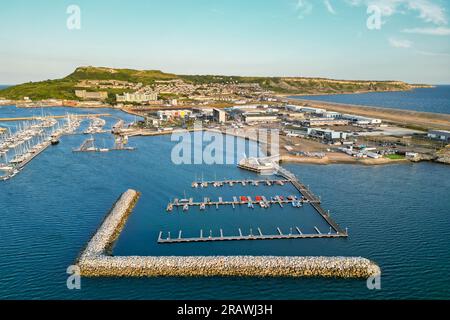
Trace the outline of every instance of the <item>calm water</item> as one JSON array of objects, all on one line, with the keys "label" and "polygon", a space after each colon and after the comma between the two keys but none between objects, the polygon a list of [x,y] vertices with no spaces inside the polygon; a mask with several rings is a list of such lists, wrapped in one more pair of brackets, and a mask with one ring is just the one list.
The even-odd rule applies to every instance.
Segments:
[{"label": "calm water", "polygon": [[[164,211],[169,199],[186,195],[199,199],[205,196],[230,198],[234,195],[287,195],[294,192],[290,187],[241,187],[194,190],[190,185],[196,176],[208,179],[254,177],[251,173],[238,170],[235,166],[174,166],[169,157],[174,144],[169,137],[131,138],[130,143],[139,149],[135,152],[96,154],[73,154],[71,150],[81,144],[85,136],[64,136],[60,144],[45,151],[12,180],[0,184],[0,298],[57,299],[189,299],[193,298],[214,299],[225,298],[252,299],[329,299],[450,298],[450,252],[448,248],[450,237],[449,201],[450,171],[447,166],[428,163],[374,167],[347,165],[316,166],[310,165],[286,165],[323,198],[324,206],[341,226],[349,228],[349,239],[266,241],[214,243],[163,246],[155,244],[159,231],[177,233],[180,228],[188,235],[195,235],[202,229],[217,233],[220,227],[228,234],[237,234],[237,228],[247,229],[260,227],[265,233],[274,233],[277,226],[286,231],[294,225],[306,231],[317,225],[323,231],[328,227],[307,207],[296,209],[290,207],[250,210],[246,208],[211,210],[201,213],[193,208],[187,213],[175,211],[171,216]],[[82,291],[69,291],[66,287],[66,267],[72,264],[120,193],[132,187],[142,192],[142,196],[114,250],[115,255],[141,254],[145,255],[256,254],[289,255],[330,255],[363,256],[378,261],[383,271],[382,290],[375,292],[368,290],[363,280],[310,279],[170,278],[146,279],[82,279]],[[9,107],[0,112],[29,112]],[[135,118],[110,110],[116,116],[124,116],[129,122]],[[109,135],[99,135],[97,141],[109,141]],[[116,118],[108,118],[108,126],[115,122]],[[68,111],[51,109],[55,113]]]},{"label": "calm water", "polygon": [[380,107],[402,109],[424,112],[428,112],[450,114],[450,85],[438,86],[434,88],[423,88],[410,91],[400,92],[380,92],[356,94],[324,95],[312,96],[290,97],[301,99],[314,100],[347,104],[371,106]]}]

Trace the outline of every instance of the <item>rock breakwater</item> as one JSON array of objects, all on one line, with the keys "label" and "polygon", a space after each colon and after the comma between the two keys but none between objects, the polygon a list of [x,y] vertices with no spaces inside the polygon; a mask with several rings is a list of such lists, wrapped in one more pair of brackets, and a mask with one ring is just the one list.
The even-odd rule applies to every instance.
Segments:
[{"label": "rock breakwater", "polygon": [[118,200],[98,230],[80,256],[77,263],[83,276],[94,277],[152,277],[173,276],[180,277],[203,276],[207,277],[218,276],[259,277],[327,277],[350,278],[366,278],[380,273],[380,269],[373,261],[360,257],[309,257],[267,256],[191,256],[181,257],[169,256],[165,257],[139,256],[116,257],[110,255],[111,248],[122,230],[139,197],[139,193],[134,190],[127,190]]}]

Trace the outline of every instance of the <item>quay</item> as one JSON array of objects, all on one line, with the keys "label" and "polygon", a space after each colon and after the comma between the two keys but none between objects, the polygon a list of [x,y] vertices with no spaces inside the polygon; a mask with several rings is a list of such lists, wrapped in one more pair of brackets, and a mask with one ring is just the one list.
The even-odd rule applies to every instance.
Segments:
[{"label": "quay", "polygon": [[315,277],[354,278],[367,279],[368,277],[381,274],[379,266],[374,262],[363,257],[283,256],[112,256],[111,250],[139,198],[139,193],[134,190],[127,190],[118,200],[108,214],[99,228],[80,255],[76,262],[82,276],[89,277],[235,277]]},{"label": "quay", "polygon": [[[24,121],[31,121],[35,120],[42,119],[42,117],[37,116],[35,117],[27,117],[7,118],[0,118],[0,122],[5,122]],[[86,118],[94,116],[97,117],[108,117],[112,115],[110,114],[104,113],[106,114],[73,114],[72,116],[76,118]],[[46,116],[43,118],[54,119],[63,119],[67,117],[67,115],[62,115],[60,116]]]},{"label": "quay", "polygon": [[[224,236],[222,228],[220,231],[220,236],[212,236],[212,233],[210,229],[210,235],[205,237],[203,234],[203,230],[200,231],[200,237],[182,238],[182,232],[180,229],[178,238],[171,238],[169,233],[166,239],[162,237],[163,233],[162,230],[159,234],[158,243],[163,244],[183,243],[198,242],[232,241],[255,240],[269,240],[292,239],[309,239],[332,238],[338,238],[347,237],[347,234],[331,233],[332,232],[323,233],[315,226],[316,234],[304,234],[297,226],[290,229],[289,233],[283,233],[279,227],[277,229],[278,234],[263,234],[260,228],[257,228],[258,234],[253,234],[252,230],[249,235],[243,235],[242,231],[239,227],[239,236]],[[294,234],[293,229],[298,232]]]}]

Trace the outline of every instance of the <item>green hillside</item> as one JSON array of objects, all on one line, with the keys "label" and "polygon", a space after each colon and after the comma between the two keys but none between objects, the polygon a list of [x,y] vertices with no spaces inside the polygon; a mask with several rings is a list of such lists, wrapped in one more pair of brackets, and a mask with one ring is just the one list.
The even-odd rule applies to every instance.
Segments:
[{"label": "green hillside", "polygon": [[[78,83],[82,80],[117,80],[150,85],[159,80],[169,80],[180,79],[186,82],[196,84],[221,83],[259,83],[262,88],[281,94],[313,94],[346,93],[365,91],[409,90],[414,87],[404,82],[392,81],[358,81],[334,80],[318,78],[284,77],[251,77],[204,75],[175,75],[156,70],[144,70],[118,69],[99,67],[79,67],[73,73],[62,79],[26,83],[0,90],[0,97],[18,100],[26,96],[34,100],[54,98],[59,99],[76,99],[74,92]],[[124,90],[105,89],[111,96]]]}]

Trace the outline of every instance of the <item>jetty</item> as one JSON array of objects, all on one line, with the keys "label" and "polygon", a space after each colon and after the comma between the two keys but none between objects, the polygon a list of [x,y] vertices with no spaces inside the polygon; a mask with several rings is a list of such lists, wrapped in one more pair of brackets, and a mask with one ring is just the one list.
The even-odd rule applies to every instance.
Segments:
[{"label": "jetty", "polygon": [[[362,257],[328,257],[268,256],[112,256],[111,250],[139,198],[139,193],[133,189],[122,194],[108,214],[99,228],[80,255],[76,262],[82,276],[89,277],[215,277],[219,276],[242,277],[322,277],[345,278],[365,278],[381,274],[381,270],[376,263]],[[179,237],[183,236],[179,232]]]},{"label": "jetty", "polygon": [[204,236],[203,230],[200,231],[200,237],[192,237],[182,238],[182,230],[179,231],[179,236],[176,238],[171,238],[169,233],[166,238],[163,238],[163,232],[161,231],[158,238],[158,243],[163,244],[183,243],[198,242],[234,241],[253,240],[259,240],[302,239],[311,239],[334,238],[346,237],[346,234],[332,233],[322,233],[317,227],[313,227],[317,233],[313,234],[305,234],[296,226],[287,233],[283,233],[281,229],[277,226],[277,234],[263,234],[261,228],[257,228],[258,233],[254,234],[251,230],[247,235],[242,234],[242,229],[239,228],[239,235],[224,236],[223,229],[220,230],[220,236],[212,236],[211,229],[209,232],[209,236]]},{"label": "jetty", "polygon": [[236,180],[230,179],[232,180],[225,180],[203,181],[194,181],[191,185],[194,189],[199,187],[204,188],[211,186],[216,187],[228,186],[232,187],[236,185],[247,186],[282,186],[291,181],[287,179],[252,179]]},{"label": "jetty", "polygon": [[292,204],[296,207],[300,208],[302,204],[309,203],[309,199],[301,198],[300,199],[295,196],[288,196],[284,197],[278,196],[273,197],[269,200],[263,196],[257,196],[253,199],[252,197],[248,196],[240,196],[239,198],[235,196],[233,200],[227,201],[220,197],[217,201],[213,201],[209,198],[205,198],[202,202],[195,202],[193,198],[185,199],[181,199],[175,198],[173,202],[170,202],[167,206],[167,208],[187,207],[200,207],[204,209],[208,206],[217,208],[220,206],[230,206],[235,207],[239,205],[263,205],[264,208],[268,208],[271,205],[277,204],[281,206],[281,208],[283,204]]},{"label": "jetty", "polygon": [[293,185],[300,193],[312,206],[322,217],[338,234],[342,234],[348,237],[348,231],[343,229],[331,218],[330,213],[324,210],[321,206],[321,200],[310,191],[309,188],[299,181],[299,179],[292,173],[286,169],[276,164],[277,170],[277,174],[289,180]]}]

